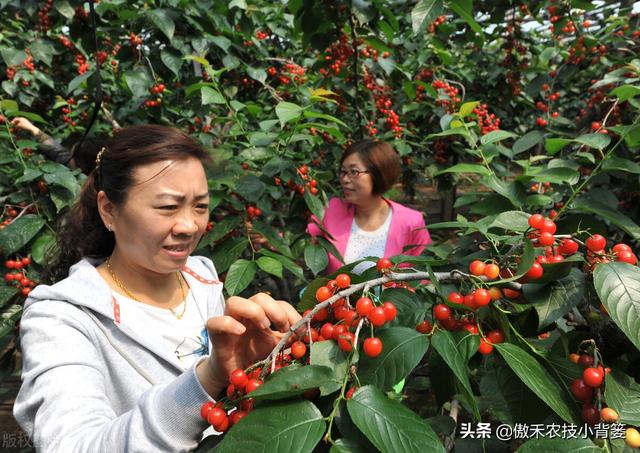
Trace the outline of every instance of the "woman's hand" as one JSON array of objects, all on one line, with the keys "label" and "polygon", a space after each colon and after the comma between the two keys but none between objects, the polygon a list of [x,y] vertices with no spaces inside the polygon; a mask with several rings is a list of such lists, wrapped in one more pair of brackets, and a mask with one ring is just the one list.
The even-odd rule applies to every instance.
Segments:
[{"label": "woman's hand", "polygon": [[40,133],[40,129],[32,123],[26,118],[22,117],[16,117],[11,120],[11,124],[21,130],[25,130],[35,136]]},{"label": "woman's hand", "polygon": [[[275,300],[267,294],[259,293],[247,299],[238,297],[231,297],[227,301],[224,315],[212,318],[207,321],[207,326],[213,347],[213,352],[209,360],[206,380],[213,381],[205,386],[210,395],[215,397],[219,391],[226,386],[229,373],[238,368],[243,369],[255,362],[265,358],[293,325],[301,319],[300,314],[287,302]],[[278,330],[271,330],[272,327]]]}]

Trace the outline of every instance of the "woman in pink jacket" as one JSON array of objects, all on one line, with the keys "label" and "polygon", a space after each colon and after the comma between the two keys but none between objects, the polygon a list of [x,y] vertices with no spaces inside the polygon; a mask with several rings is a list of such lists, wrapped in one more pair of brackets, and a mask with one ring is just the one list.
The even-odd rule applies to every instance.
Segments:
[{"label": "woman in pink jacket", "polygon": [[[325,237],[332,242],[343,257],[346,264],[357,261],[369,256],[386,257],[403,254],[417,256],[432,242],[421,213],[385,198],[384,194],[398,179],[400,172],[399,156],[388,143],[370,140],[365,140],[352,145],[343,153],[340,163],[339,178],[343,191],[343,198],[331,198],[321,223],[314,217],[307,229],[312,236],[326,235],[317,223],[333,237]],[[330,254],[327,272],[332,273],[343,265],[338,258]],[[370,260],[357,265],[352,272],[359,273],[374,265]]]}]

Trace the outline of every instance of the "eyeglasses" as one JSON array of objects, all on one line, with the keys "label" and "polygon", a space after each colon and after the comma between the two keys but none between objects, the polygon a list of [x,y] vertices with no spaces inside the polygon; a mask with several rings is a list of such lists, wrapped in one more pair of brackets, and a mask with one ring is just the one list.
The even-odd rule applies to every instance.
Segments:
[{"label": "eyeglasses", "polygon": [[366,173],[370,173],[370,171],[354,169],[345,170],[341,168],[338,172],[338,174],[339,178],[343,178],[347,176],[352,179],[358,178],[361,174]]}]

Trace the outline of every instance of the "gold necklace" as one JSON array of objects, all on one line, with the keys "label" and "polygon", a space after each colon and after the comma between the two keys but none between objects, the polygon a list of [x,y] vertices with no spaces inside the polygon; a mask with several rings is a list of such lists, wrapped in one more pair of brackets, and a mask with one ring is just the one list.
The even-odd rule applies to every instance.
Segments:
[{"label": "gold necklace", "polygon": [[[112,268],[110,260],[111,257],[108,257],[106,261],[107,267],[111,277],[121,290],[130,298],[140,303],[144,303],[133,295],[125,286],[121,281],[115,274]],[[174,309],[170,308],[169,309],[174,316],[179,320],[181,320],[185,313],[187,304],[186,297],[182,281],[178,272],[175,274],[179,284],[181,292],[183,304],[183,308],[181,313],[177,314]]]}]

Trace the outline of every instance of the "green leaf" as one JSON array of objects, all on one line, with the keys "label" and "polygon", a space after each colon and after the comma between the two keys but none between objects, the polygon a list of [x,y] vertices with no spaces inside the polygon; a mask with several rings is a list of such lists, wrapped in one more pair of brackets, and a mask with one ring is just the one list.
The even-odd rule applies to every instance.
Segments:
[{"label": "green leaf", "polygon": [[532,167],[527,174],[527,176],[531,176],[533,181],[540,182],[549,182],[555,184],[561,184],[565,183],[574,184],[578,181],[579,176],[579,172],[570,168],[564,167],[550,167],[545,168],[541,167]]},{"label": "green leaf", "polygon": [[344,260],[342,256],[333,243],[323,237],[319,236],[315,238],[318,243],[318,244],[325,248],[325,250],[336,258],[342,263],[344,263]]},{"label": "green leaf", "polygon": [[636,240],[640,240],[640,227],[628,217],[626,216],[616,209],[606,204],[590,199],[584,198],[580,198],[575,200],[571,208],[574,211],[596,214],[598,216],[610,222],[624,231],[634,238]]},{"label": "green leaf", "polygon": [[249,246],[248,242],[246,238],[232,238],[214,249],[211,259],[215,264],[218,273],[223,273],[227,271],[233,262],[237,260],[245,249]]},{"label": "green leaf", "polygon": [[603,150],[610,143],[611,139],[607,134],[595,133],[588,134],[582,135],[573,140],[577,142],[588,146],[595,149]]},{"label": "green leaf", "polygon": [[175,30],[175,24],[173,20],[170,16],[167,10],[159,9],[153,9],[148,10],[148,14],[150,19],[167,38],[172,41]]},{"label": "green leaf", "polygon": [[341,384],[349,369],[350,364],[348,354],[341,350],[336,342],[332,341],[325,341],[321,342],[315,342],[311,348],[310,357],[310,361],[311,365],[317,365],[331,368],[333,370],[335,381],[327,382],[320,386],[321,396],[328,395],[340,389]]},{"label": "green leaf", "polygon": [[467,371],[466,363],[461,354],[451,333],[445,330],[437,330],[435,334],[431,337],[431,344],[451,369],[466,391],[470,403],[476,419],[480,419],[480,415],[473,393]]},{"label": "green leaf", "polygon": [[412,10],[411,13],[411,19],[413,34],[416,35],[422,31],[426,27],[428,23],[432,21],[441,13],[443,6],[443,0],[420,0]]},{"label": "green leaf", "polygon": [[68,86],[67,90],[67,94],[69,94],[73,92],[83,83],[93,75],[94,71],[88,71],[83,74],[77,76],[72,79]]},{"label": "green leaf", "polygon": [[529,132],[514,142],[512,149],[513,155],[516,155],[522,152],[526,151],[540,143],[544,138],[544,134],[540,131],[534,131]]},{"label": "green leaf", "polygon": [[545,140],[544,146],[548,153],[552,155],[556,153],[561,150],[568,145],[574,141],[569,139],[555,138],[550,138]]},{"label": "green leaf", "polygon": [[266,190],[266,185],[256,176],[251,174],[243,177],[239,180],[237,184],[236,191],[244,198],[248,201],[253,202],[257,202]]},{"label": "green leaf", "polygon": [[404,327],[392,327],[380,331],[378,335],[383,344],[383,351],[377,358],[361,357],[359,364],[358,376],[362,384],[373,384],[385,391],[389,391],[399,381],[407,376],[420,361],[426,352],[428,344],[427,338],[413,329]]},{"label": "green leaf", "polygon": [[47,257],[49,252],[54,248],[56,244],[56,239],[52,232],[48,231],[38,237],[34,242],[31,248],[31,257],[35,263],[43,265],[47,263]]},{"label": "green leaf", "polygon": [[255,276],[257,269],[256,262],[243,259],[239,259],[230,266],[224,283],[224,287],[230,296],[237,295],[249,285]]},{"label": "green leaf", "polygon": [[474,20],[473,15],[472,0],[456,0],[455,2],[451,2],[448,4],[452,11],[459,15],[470,27],[475,32],[482,36],[483,34],[483,30],[478,23]]},{"label": "green leaf", "polygon": [[385,301],[393,302],[397,309],[397,314],[396,318],[390,325],[399,325],[407,327],[414,327],[426,317],[427,307],[424,300],[424,297],[405,289],[397,288],[390,288],[384,290],[381,295],[381,300]]},{"label": "green leaf", "polygon": [[594,286],[600,300],[607,310],[611,318],[636,347],[640,351],[640,269],[636,266],[619,262],[601,263],[597,265],[593,273],[594,281]]},{"label": "green leaf", "polygon": [[612,408],[617,411],[620,417],[619,423],[629,424],[637,426],[640,425],[640,385],[632,378],[616,369],[605,376],[605,393],[604,397],[607,403],[607,406]]},{"label": "green leaf", "polygon": [[529,227],[528,222],[530,215],[522,211],[507,211],[497,215],[488,227],[490,228],[495,227],[504,229],[509,231],[522,232],[526,231]]},{"label": "green leaf", "polygon": [[222,219],[221,221],[214,225],[213,229],[204,236],[200,244],[199,243],[199,248],[209,245],[221,239],[234,230],[237,226],[241,224],[242,218],[238,216],[229,216]]},{"label": "green leaf", "polygon": [[10,47],[0,47],[0,53],[7,66],[19,66],[27,57],[26,53],[22,50]]},{"label": "green leaf", "polygon": [[588,438],[568,438],[564,437],[538,438],[534,438],[527,441],[516,450],[516,453],[538,453],[542,452],[549,453],[602,453],[603,450],[595,444]]},{"label": "green leaf", "polygon": [[320,219],[324,219],[324,213],[325,209],[323,204],[319,196],[311,194],[307,189],[303,194],[305,203],[311,212],[316,218]]},{"label": "green leaf", "polygon": [[564,420],[569,423],[580,423],[578,418],[571,408],[573,404],[571,398],[538,361],[522,349],[515,345],[507,343],[493,345],[510,367],[521,380],[552,409]]},{"label": "green leaf", "polygon": [[460,106],[459,113],[460,117],[464,118],[470,115],[475,107],[479,104],[479,101],[469,101],[471,102],[466,102]]},{"label": "green leaf", "polygon": [[30,50],[35,60],[44,62],[48,66],[50,66],[55,52],[53,45],[49,42],[45,41],[41,39],[38,39],[30,45]]},{"label": "green leaf", "polygon": [[10,286],[0,286],[0,307],[4,307],[18,294],[20,290],[18,288]]},{"label": "green leaf", "polygon": [[[330,383],[334,383],[338,382],[331,366],[309,365],[303,366],[295,366],[285,367],[281,369],[274,374],[262,385],[252,392],[250,396],[256,400],[275,400],[289,398],[293,396],[302,394],[306,391],[324,386]],[[312,344],[314,349],[317,344],[321,344],[326,342]]]},{"label": "green leaf", "polygon": [[265,70],[248,66],[247,67],[247,73],[252,79],[256,80],[261,83],[265,83],[267,76],[267,74]]},{"label": "green leaf", "polygon": [[144,69],[138,68],[129,70],[124,75],[124,80],[135,98],[141,98],[149,96],[149,90],[153,84],[153,81]]},{"label": "green leaf", "polygon": [[280,122],[282,128],[288,123],[293,120],[300,118],[302,114],[303,108],[295,104],[288,102],[280,102],[276,107],[276,114]]},{"label": "green leaf", "polygon": [[606,171],[620,171],[637,174],[640,174],[640,165],[628,159],[622,158],[611,154],[602,163],[601,170]]},{"label": "green leaf", "polygon": [[217,89],[207,86],[201,87],[201,101],[202,105],[215,104],[225,104],[226,102],[224,97]]},{"label": "green leaf", "polygon": [[282,263],[285,269],[289,270],[292,274],[301,279],[304,279],[303,271],[301,267],[298,265],[291,259],[287,257],[273,252],[264,248],[260,248],[260,254],[262,254],[271,257],[277,260]]},{"label": "green leaf", "polygon": [[61,0],[55,2],[55,7],[58,12],[67,19],[72,20],[75,14],[75,9],[71,6],[67,0]]},{"label": "green leaf", "polygon": [[15,304],[11,306],[0,315],[0,338],[12,333],[15,329],[15,326],[19,319],[22,313],[22,306]]},{"label": "green leaf", "polygon": [[285,400],[254,409],[243,419],[243,423],[236,424],[226,433],[222,441],[216,448],[216,453],[237,453],[241,451],[250,451],[254,453],[311,453],[325,432],[326,424],[322,414],[315,405],[308,401],[292,400]]},{"label": "green leaf", "polygon": [[283,264],[279,261],[270,257],[264,256],[258,258],[256,262],[260,269],[279,278],[283,278]]},{"label": "green leaf", "polygon": [[277,251],[290,258],[294,258],[292,253],[288,245],[284,240],[277,232],[274,227],[264,222],[258,221],[253,221],[253,231],[260,234],[266,238],[270,246],[275,248]]},{"label": "green leaf", "polygon": [[481,401],[492,417],[511,425],[515,423],[538,423],[546,417],[550,411],[547,405],[538,398],[518,377],[510,368],[502,366],[494,366],[482,375],[480,382]]},{"label": "green leaf", "polygon": [[423,453],[427,451],[431,453],[444,453],[445,449],[433,429],[422,419],[416,414],[405,406],[388,398],[376,387],[368,385],[357,390],[351,399],[347,401],[347,408],[353,422],[378,449],[384,453]]},{"label": "green leaf", "polygon": [[638,86],[627,85],[623,85],[613,89],[610,94],[619,98],[619,102],[623,102],[627,100],[636,96],[640,95],[640,87]]},{"label": "green leaf", "polygon": [[36,236],[37,234],[45,224],[45,221],[39,217],[34,215],[26,215],[15,220],[0,231],[0,255],[8,256],[17,252]]},{"label": "green leaf", "polygon": [[176,76],[180,76],[181,72],[180,70],[182,65],[183,61],[180,54],[169,49],[162,49],[160,53],[160,58],[164,65]]},{"label": "green leaf", "polygon": [[518,137],[518,135],[508,131],[500,130],[494,130],[485,135],[481,136],[480,141],[482,145],[489,144],[516,137]]},{"label": "green leaf", "polygon": [[21,184],[21,183],[33,181],[39,178],[43,174],[40,170],[31,168],[27,168],[21,176],[15,180],[16,185],[17,184]]},{"label": "green leaf", "polygon": [[317,275],[327,267],[328,263],[328,257],[327,252],[324,248],[319,245],[311,244],[304,248],[304,255],[305,263],[313,273],[315,275]]},{"label": "green leaf", "polygon": [[574,268],[568,276],[554,282],[542,285],[536,283],[523,285],[523,293],[527,301],[529,301],[536,311],[538,315],[539,323],[539,330],[553,323],[570,311],[583,300],[585,293],[585,280],[584,273]]},{"label": "green leaf", "polygon": [[478,164],[460,163],[440,171],[433,175],[436,176],[446,173],[475,173],[487,176],[491,174],[491,173],[485,166]]}]

